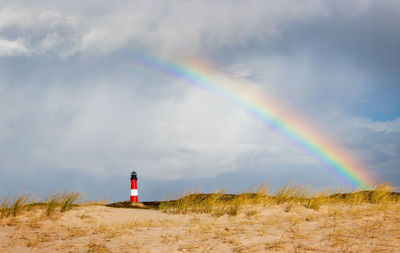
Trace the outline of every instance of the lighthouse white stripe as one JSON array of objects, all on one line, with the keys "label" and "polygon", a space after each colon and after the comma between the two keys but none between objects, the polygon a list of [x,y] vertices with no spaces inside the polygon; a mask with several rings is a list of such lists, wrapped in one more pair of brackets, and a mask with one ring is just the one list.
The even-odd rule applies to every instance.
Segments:
[{"label": "lighthouse white stripe", "polygon": [[136,189],[131,189],[131,196],[138,196],[138,190]]}]

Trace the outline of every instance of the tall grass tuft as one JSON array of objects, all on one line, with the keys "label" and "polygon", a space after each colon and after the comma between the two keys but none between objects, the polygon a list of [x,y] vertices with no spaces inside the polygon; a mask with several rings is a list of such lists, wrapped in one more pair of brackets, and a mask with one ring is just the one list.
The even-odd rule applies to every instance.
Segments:
[{"label": "tall grass tuft", "polygon": [[321,191],[317,191],[313,193],[307,198],[306,199],[305,204],[303,204],[305,208],[313,209],[318,211],[323,204],[327,202],[329,194],[329,191],[327,190],[323,190]]},{"label": "tall grass tuft", "polygon": [[60,194],[56,192],[53,192],[49,194],[49,195],[45,200],[46,205],[45,208],[45,215],[47,216],[51,216],[55,213],[56,209],[59,205],[60,199],[61,199],[61,195]]},{"label": "tall grass tuft", "polygon": [[253,201],[254,204],[264,204],[264,205],[271,202],[272,198],[271,197],[271,185],[266,184],[266,182],[263,182],[258,188],[255,194]]},{"label": "tall grass tuft", "polygon": [[294,205],[294,201],[291,201],[287,202],[285,209],[285,212],[290,212],[290,211]]},{"label": "tall grass tuft", "polygon": [[23,209],[29,201],[31,197],[28,195],[24,194],[20,194],[14,201],[14,202],[11,207],[11,212],[14,217],[21,211],[23,210]]},{"label": "tall grass tuft", "polygon": [[280,188],[274,197],[276,204],[282,204],[286,202],[291,201],[298,202],[307,197],[309,191],[303,186],[302,185],[294,186],[290,184],[286,184]]},{"label": "tall grass tuft", "polygon": [[61,212],[65,212],[71,209],[81,197],[82,195],[81,193],[77,192],[72,192],[70,193],[65,193],[62,195],[61,202]]},{"label": "tall grass tuft", "polygon": [[46,203],[45,214],[47,216],[52,216],[59,207],[61,213],[65,212],[69,210],[75,205],[76,205],[78,200],[81,198],[82,194],[78,192],[63,192],[65,193],[51,192],[44,202]]},{"label": "tall grass tuft", "polygon": [[1,213],[0,218],[8,217],[11,215],[15,217],[16,216],[24,210],[30,207],[31,203],[30,202],[32,198],[32,196],[28,194],[21,194],[19,195],[13,199],[9,197],[5,197],[1,202],[0,207]]},{"label": "tall grass tuft", "polygon": [[373,203],[380,203],[389,201],[394,200],[392,197],[391,192],[395,191],[391,184],[387,183],[384,183],[379,185],[372,191],[371,190],[370,198],[370,202]]},{"label": "tall grass tuft", "polygon": [[0,207],[0,218],[8,217],[11,213],[11,199],[9,197],[5,197],[5,198],[1,200]]}]

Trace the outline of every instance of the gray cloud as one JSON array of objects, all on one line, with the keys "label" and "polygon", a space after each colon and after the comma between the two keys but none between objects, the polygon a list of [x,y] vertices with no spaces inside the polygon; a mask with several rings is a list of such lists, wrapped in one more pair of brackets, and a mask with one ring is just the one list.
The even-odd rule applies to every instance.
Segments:
[{"label": "gray cloud", "polygon": [[[177,61],[200,57],[214,62],[215,71],[234,82],[245,82],[248,90],[256,90],[276,99],[365,163],[378,178],[400,184],[398,168],[399,146],[398,76],[399,60],[398,4],[394,1],[350,1],[335,3],[324,1],[306,1],[300,6],[294,1],[278,2],[270,1],[201,1],[116,2],[111,6],[105,1],[97,1],[94,9],[92,1],[82,1],[80,6],[70,6],[60,2],[28,2],[17,3],[4,2],[0,11],[0,168],[2,185],[16,184],[12,191],[17,191],[23,183],[16,182],[16,173],[22,173],[39,181],[47,175],[52,178],[62,175],[73,187],[94,193],[78,176],[90,177],[85,183],[95,186],[100,182],[113,185],[134,166],[146,182],[160,184],[160,177],[182,187],[205,183],[208,190],[225,186],[242,175],[246,184],[270,178],[276,182],[299,180],[305,183],[312,174],[312,185],[319,186],[339,183],[312,159],[277,134],[256,121],[243,110],[217,97],[177,81],[125,64],[142,52]],[[148,199],[160,197],[161,188],[145,186]],[[33,182],[31,187],[40,192],[48,190]],[[117,190],[108,196],[118,200]],[[375,116],[390,115],[379,121]],[[370,108],[377,108],[373,115]]]},{"label": "gray cloud", "polygon": [[72,53],[77,50],[76,48],[79,38],[79,29],[78,20],[72,16],[66,15],[60,12],[43,8],[28,7],[23,4],[14,4],[4,5],[0,12],[0,35],[1,33],[0,52],[1,56],[44,54],[51,52],[61,55],[67,55]]},{"label": "gray cloud", "polygon": [[[21,47],[25,48],[25,54],[55,52],[61,55],[68,55],[81,52],[92,51],[106,53],[112,52],[123,47],[141,46],[156,50],[164,54],[191,54],[210,49],[215,49],[221,47],[242,45],[255,38],[262,40],[267,36],[275,33],[280,23],[307,18],[317,15],[324,9],[324,4],[319,1],[307,1],[298,8],[292,8],[294,1],[279,3],[260,1],[251,1],[232,3],[228,1],[211,2],[179,1],[172,2],[164,1],[155,2],[139,1],[133,3],[126,1],[115,3],[112,9],[106,2],[96,2],[97,8],[93,9],[89,1],[83,1],[80,9],[67,7],[63,4],[49,4],[45,1],[33,4],[5,4],[3,8],[0,23],[2,38],[10,43],[16,43]],[[12,51],[12,46],[8,45],[9,55]]]}]

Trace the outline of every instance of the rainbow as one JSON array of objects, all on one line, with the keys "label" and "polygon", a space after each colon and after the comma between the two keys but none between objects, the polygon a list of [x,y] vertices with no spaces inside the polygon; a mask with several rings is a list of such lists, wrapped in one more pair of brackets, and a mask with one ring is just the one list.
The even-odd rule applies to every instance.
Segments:
[{"label": "rainbow", "polygon": [[138,55],[131,59],[126,61],[127,64],[136,66],[158,74],[182,81],[185,83],[207,91],[236,105],[244,110],[263,124],[273,129],[303,151],[312,157],[323,167],[332,173],[344,183],[354,188],[367,189],[371,189],[373,181],[366,172],[365,168],[359,164],[341,149],[331,141],[329,141],[321,135],[314,129],[306,124],[305,120],[299,119],[299,114],[290,113],[277,103],[271,99],[260,98],[255,92],[249,92],[248,84],[245,90],[242,85],[236,81],[213,72],[209,66],[196,62],[181,64],[146,55]]}]

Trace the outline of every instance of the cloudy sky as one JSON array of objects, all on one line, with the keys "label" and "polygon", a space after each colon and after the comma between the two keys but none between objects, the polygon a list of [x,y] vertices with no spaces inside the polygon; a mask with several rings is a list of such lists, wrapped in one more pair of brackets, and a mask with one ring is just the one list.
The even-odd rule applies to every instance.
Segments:
[{"label": "cloudy sky", "polygon": [[2,195],[14,195],[24,191],[45,195],[54,190],[76,190],[85,192],[89,199],[126,200],[129,196],[129,178],[132,168],[138,172],[141,200],[156,200],[186,189],[198,188],[208,192],[220,187],[232,191],[240,191],[267,180],[277,187],[285,182],[304,183],[314,187],[341,186],[341,181],[322,167],[314,159],[240,108],[208,92],[130,64],[141,54],[172,62],[204,61],[210,64],[214,72],[234,82],[239,81],[290,108],[326,137],[332,139],[348,154],[365,165],[365,170],[379,182],[388,181],[400,187],[400,2],[396,0],[289,1],[229,1],[116,1],[82,0],[77,2],[48,0],[44,1],[0,1],[0,191]]}]

